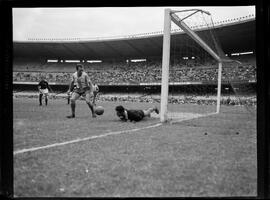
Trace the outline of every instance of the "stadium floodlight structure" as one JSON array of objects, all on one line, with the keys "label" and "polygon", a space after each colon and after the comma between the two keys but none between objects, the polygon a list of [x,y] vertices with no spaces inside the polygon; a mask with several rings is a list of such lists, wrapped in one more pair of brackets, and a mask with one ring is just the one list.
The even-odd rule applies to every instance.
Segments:
[{"label": "stadium floodlight structure", "polygon": [[[185,23],[185,20],[198,13],[211,16],[209,12],[198,9],[193,9],[178,11],[174,11],[170,9],[165,9],[164,22],[163,48],[162,65],[162,75],[161,98],[160,121],[165,123],[168,119],[168,102],[169,80],[170,53],[171,28],[171,20],[178,26],[194,41],[206,52],[212,56],[218,63],[218,78],[217,97],[216,101],[217,101],[216,113],[220,112],[221,87],[222,65],[223,62],[229,62],[233,61],[226,57],[215,38],[214,35],[210,34],[211,40],[212,40],[212,44],[206,42],[195,32]],[[180,18],[176,13],[180,13],[180,12],[184,13],[188,13],[184,17]]]}]

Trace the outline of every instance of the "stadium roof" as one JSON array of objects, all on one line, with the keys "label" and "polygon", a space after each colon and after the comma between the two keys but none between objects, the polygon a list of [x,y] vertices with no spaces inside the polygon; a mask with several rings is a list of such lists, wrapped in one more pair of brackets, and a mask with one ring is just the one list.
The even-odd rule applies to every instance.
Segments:
[{"label": "stadium roof", "polygon": [[[32,39],[23,42],[15,41],[13,43],[14,58],[58,59],[95,60],[118,59],[133,59],[157,57],[162,57],[163,32],[155,32],[145,34],[125,36],[116,38],[98,38],[92,39],[68,38],[60,40],[52,39]],[[256,33],[255,17],[251,16],[215,23],[215,32],[223,50],[225,53],[246,52],[255,51]],[[177,52],[180,52],[188,54],[186,45],[188,45],[189,37],[184,33],[179,30],[173,30],[171,40]],[[200,27],[200,31],[204,33],[205,29]]]}]

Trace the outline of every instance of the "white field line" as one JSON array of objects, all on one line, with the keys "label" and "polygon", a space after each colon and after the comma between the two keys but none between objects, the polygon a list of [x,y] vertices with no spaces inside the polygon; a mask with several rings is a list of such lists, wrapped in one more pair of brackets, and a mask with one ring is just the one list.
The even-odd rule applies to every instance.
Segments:
[{"label": "white field line", "polygon": [[158,127],[159,126],[163,124],[161,123],[157,123],[157,124],[145,127],[133,129],[120,131],[113,132],[109,132],[101,135],[87,137],[85,138],[80,138],[73,140],[65,142],[60,143],[56,143],[49,145],[38,147],[31,148],[27,149],[18,150],[13,153],[15,155],[24,153],[29,152],[38,151],[36,150],[46,149],[54,147],[62,146],[65,145],[79,142],[93,139],[100,138],[112,135],[116,135],[128,132],[128,133],[133,132],[134,132],[146,129]]},{"label": "white field line", "polygon": [[[146,129],[154,128],[162,125],[162,123],[158,123],[153,125],[145,127],[133,129],[120,131],[110,132],[100,135],[87,137],[85,138],[80,138],[73,140],[65,142],[60,143],[56,143],[49,145],[38,147],[31,148],[27,149],[18,150],[13,153],[15,155],[24,153],[29,152],[38,151],[36,150],[46,149],[54,147],[63,146],[63,145],[75,143],[93,139],[100,138],[112,135],[116,135],[124,133],[129,133],[138,131]],[[193,119],[207,116],[215,114],[218,114],[216,113],[210,113],[208,114],[202,115],[191,118],[182,119],[175,121],[171,121],[170,124],[173,124],[181,121],[185,121]]]}]

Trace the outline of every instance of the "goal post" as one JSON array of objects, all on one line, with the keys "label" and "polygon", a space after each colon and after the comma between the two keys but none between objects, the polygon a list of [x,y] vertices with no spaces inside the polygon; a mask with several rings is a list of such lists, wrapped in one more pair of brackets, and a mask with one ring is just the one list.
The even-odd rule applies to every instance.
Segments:
[{"label": "goal post", "polygon": [[218,65],[218,80],[217,95],[217,104],[216,113],[219,113],[220,111],[221,94],[221,86],[222,70],[222,62],[219,62]]},{"label": "goal post", "polygon": [[168,99],[169,79],[169,74],[170,54],[170,49],[171,23],[171,19],[170,14],[171,10],[169,9],[165,9],[164,22],[164,26],[163,45],[162,66],[162,75],[161,94],[161,102],[160,117],[160,121],[162,122],[166,122],[168,119],[167,113]]},{"label": "goal post", "polygon": [[[210,47],[193,31],[186,25],[184,21],[179,18],[175,13],[180,11],[173,11],[170,9],[165,9],[164,16],[164,27],[163,44],[162,67],[162,80],[161,95],[160,122],[164,122],[168,121],[168,99],[169,81],[169,77],[170,55],[170,49],[171,27],[171,20],[184,31],[188,35],[200,46],[214,58],[218,63],[218,78],[217,95],[216,102],[217,100],[216,113],[220,112],[221,89],[222,64],[222,60],[218,54]],[[195,13],[199,12],[203,12],[209,15],[209,13],[201,10],[194,9],[194,13],[186,17],[187,18]]]}]

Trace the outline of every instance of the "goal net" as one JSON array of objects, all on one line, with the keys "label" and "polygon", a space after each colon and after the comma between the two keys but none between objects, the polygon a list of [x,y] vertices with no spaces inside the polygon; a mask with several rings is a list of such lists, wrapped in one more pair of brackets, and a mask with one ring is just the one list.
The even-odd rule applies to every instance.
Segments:
[{"label": "goal net", "polygon": [[[256,88],[251,82],[256,82],[256,77],[255,66],[247,62],[240,61],[224,53],[215,32],[216,28],[214,24],[210,13],[204,10],[196,9],[177,11],[165,9],[164,25],[162,69],[161,104],[160,121],[165,122],[169,120],[179,120],[193,118],[220,113],[221,112],[233,111],[234,106],[240,106],[254,116],[256,112]],[[221,106],[230,106],[229,109],[222,109]]]}]

